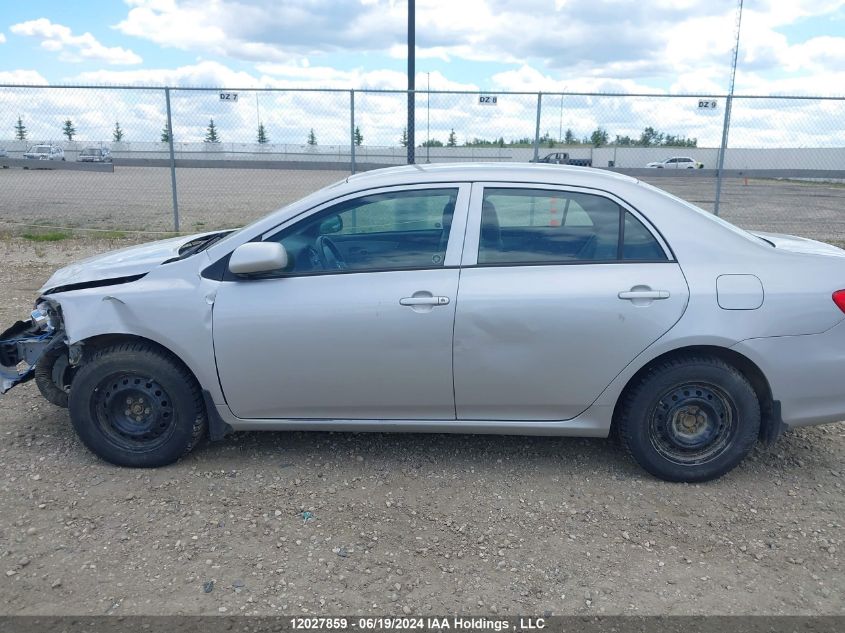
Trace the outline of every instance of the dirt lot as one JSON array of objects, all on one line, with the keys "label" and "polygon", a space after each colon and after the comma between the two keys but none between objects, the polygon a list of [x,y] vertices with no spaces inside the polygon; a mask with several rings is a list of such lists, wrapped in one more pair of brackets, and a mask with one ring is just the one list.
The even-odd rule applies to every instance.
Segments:
[{"label": "dirt lot", "polygon": [[[756,451],[742,466],[718,482],[694,486],[665,484],[644,474],[609,441],[554,438],[308,433],[240,434],[221,443],[203,446],[177,465],[154,471],[119,469],[100,462],[76,440],[64,412],[43,401],[30,383],[0,399],[0,614],[236,614],[241,613],[504,614],[844,614],[845,424],[830,425],[787,434],[773,449]],[[75,239],[46,245],[15,239],[0,240],[0,323],[8,324],[28,312],[37,289],[55,266],[123,243]]]},{"label": "dirt lot", "polygon": [[[32,224],[121,230],[168,231],[173,230],[173,212],[169,170],[163,168],[118,166],[113,173],[12,169],[0,170],[0,230],[23,229]],[[348,171],[302,170],[185,168],[177,170],[177,185],[182,231],[189,232],[240,226],[319,188],[348,176]],[[741,227],[790,233],[818,239],[845,240],[845,185],[765,180],[726,179],[723,188],[722,215]],[[716,181],[707,177],[673,175],[653,178],[652,183],[710,211],[713,207]]]}]

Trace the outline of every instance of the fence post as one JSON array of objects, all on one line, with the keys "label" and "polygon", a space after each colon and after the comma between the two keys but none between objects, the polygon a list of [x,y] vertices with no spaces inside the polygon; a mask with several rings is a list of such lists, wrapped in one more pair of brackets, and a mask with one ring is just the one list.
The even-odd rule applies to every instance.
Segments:
[{"label": "fence post", "polygon": [[174,132],[172,124],[172,120],[170,96],[170,88],[165,86],[165,92],[167,116],[167,123],[169,147],[170,167],[171,177],[172,199],[174,219],[174,231],[179,233],[180,227],[180,219],[179,215],[174,152]]},{"label": "fence post", "polygon": [[351,142],[350,146],[351,160],[351,172],[354,176],[356,172],[356,146],[355,123],[355,113],[354,90],[350,90],[350,138]]},{"label": "fence post", "polygon": [[538,162],[539,158],[539,148],[540,126],[541,114],[542,92],[538,92],[537,99],[535,134],[533,146],[533,162]]},{"label": "fence post", "polygon": [[714,215],[719,216],[724,162],[727,146],[731,112],[732,102],[732,94],[729,94],[726,98],[725,112],[722,135],[718,159],[716,189],[714,207]]}]

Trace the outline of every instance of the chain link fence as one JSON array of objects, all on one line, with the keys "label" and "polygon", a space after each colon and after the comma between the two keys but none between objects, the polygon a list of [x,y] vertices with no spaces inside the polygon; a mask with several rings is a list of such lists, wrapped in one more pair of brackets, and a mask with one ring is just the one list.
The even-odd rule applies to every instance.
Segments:
[{"label": "chain link fence", "polygon": [[[717,180],[722,179],[718,209],[722,216],[746,228],[786,232],[832,241],[845,240],[845,98],[736,96],[732,99],[729,146],[720,148],[727,104],[725,95],[696,95],[417,91],[414,96],[416,148],[407,148],[407,91],[363,90],[226,89],[57,86],[0,86],[0,166],[0,217],[0,230],[51,228],[103,232],[188,233],[242,225],[308,193],[359,171],[407,163],[411,152],[416,163],[487,161],[568,163],[620,171],[653,183],[708,210],[716,210]],[[716,170],[724,150],[724,170]]]}]

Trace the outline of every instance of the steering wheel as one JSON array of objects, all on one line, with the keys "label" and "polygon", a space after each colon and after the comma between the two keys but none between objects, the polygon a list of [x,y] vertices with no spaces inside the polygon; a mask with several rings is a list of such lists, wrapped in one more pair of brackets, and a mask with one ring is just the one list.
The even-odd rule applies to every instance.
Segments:
[{"label": "steering wheel", "polygon": [[316,241],[316,247],[324,268],[327,269],[343,270],[347,269],[347,264],[337,245],[326,235],[320,235]]}]

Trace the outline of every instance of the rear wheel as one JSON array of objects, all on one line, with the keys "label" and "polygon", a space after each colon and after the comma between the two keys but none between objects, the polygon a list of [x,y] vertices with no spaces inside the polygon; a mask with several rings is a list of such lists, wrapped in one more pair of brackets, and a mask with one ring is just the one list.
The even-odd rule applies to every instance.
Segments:
[{"label": "rear wheel", "polygon": [[206,428],[206,417],[199,385],[187,369],[167,353],[147,343],[127,343],[104,348],[95,352],[92,358],[83,363],[74,377],[69,399],[69,410],[72,423],[83,443],[102,459],[117,465],[135,467],[156,467],[173,463],[192,449],[204,435]]},{"label": "rear wheel", "polygon": [[754,446],[760,429],[760,408],[758,399],[750,383],[737,369],[717,358],[692,356],[668,360],[654,367],[625,395],[618,424],[622,441],[637,462],[650,473],[667,481],[698,482],[718,478],[738,465]]}]

